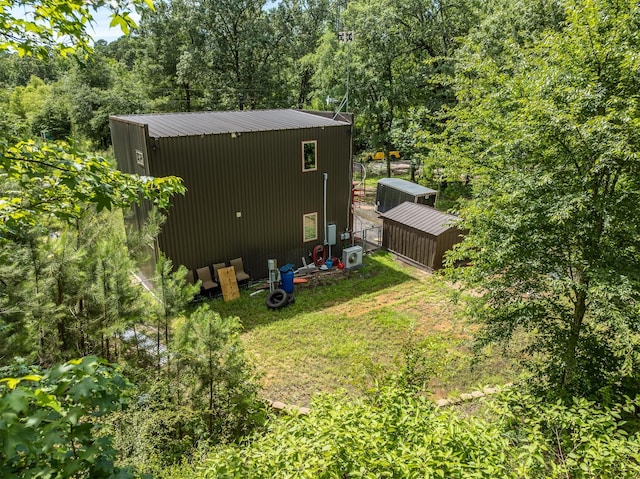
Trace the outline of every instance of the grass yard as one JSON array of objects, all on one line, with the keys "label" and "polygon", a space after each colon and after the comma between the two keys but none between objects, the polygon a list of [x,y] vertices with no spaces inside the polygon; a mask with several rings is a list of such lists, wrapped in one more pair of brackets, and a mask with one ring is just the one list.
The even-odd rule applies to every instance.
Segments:
[{"label": "grass yard", "polygon": [[397,370],[402,363],[403,351],[410,344],[423,355],[433,372],[430,388],[436,398],[467,391],[479,385],[499,384],[513,380],[518,375],[517,362],[494,356],[484,360],[473,359],[470,349],[473,328],[461,317],[461,307],[450,302],[451,288],[439,277],[397,262],[391,254],[380,252],[365,257],[364,266],[356,270],[319,273],[305,285],[296,285],[295,303],[275,312],[265,306],[266,291],[251,297],[246,290],[238,300],[226,303],[219,299],[211,306],[223,316],[238,316],[245,327],[242,337],[246,350],[255,360],[256,366],[263,376],[263,393],[266,398],[292,404],[307,405],[314,394],[344,389],[351,395],[360,395],[376,381]]}]

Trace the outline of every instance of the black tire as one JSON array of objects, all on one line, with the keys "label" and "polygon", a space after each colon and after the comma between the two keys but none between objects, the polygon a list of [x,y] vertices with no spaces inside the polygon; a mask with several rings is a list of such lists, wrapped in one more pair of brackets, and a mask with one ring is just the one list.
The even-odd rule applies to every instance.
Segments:
[{"label": "black tire", "polygon": [[289,298],[287,292],[279,288],[269,293],[268,297],[266,299],[266,304],[269,308],[274,309],[279,309],[288,304]]}]

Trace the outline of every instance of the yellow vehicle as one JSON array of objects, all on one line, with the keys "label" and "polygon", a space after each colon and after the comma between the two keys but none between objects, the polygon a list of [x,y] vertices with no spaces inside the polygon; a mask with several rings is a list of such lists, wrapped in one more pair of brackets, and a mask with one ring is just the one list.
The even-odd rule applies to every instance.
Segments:
[{"label": "yellow vehicle", "polygon": [[[381,161],[385,159],[384,151],[378,151],[374,153],[367,153],[363,154],[365,161]],[[394,151],[389,151],[389,158],[392,160],[396,160],[400,159],[400,155],[399,151],[392,150]]]}]

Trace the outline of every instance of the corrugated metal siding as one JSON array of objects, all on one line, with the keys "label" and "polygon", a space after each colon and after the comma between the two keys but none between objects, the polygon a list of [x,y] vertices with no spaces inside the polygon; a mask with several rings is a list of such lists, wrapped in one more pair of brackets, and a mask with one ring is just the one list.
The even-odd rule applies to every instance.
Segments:
[{"label": "corrugated metal siding", "polygon": [[[437,192],[416,184],[414,188],[396,188],[393,183],[383,181],[389,179],[382,179],[378,181],[376,193],[376,210],[380,213],[385,213],[406,201],[413,203],[434,206]],[[404,182],[412,185],[410,182]]]},{"label": "corrugated metal siding", "polygon": [[[148,164],[149,156],[146,128],[142,125],[134,125],[110,120],[110,124],[114,153],[117,161],[118,169],[127,173],[149,176],[149,168]],[[146,222],[150,206],[147,201],[143,201],[140,206],[135,208],[129,213],[125,214],[127,221],[133,224],[138,230]],[[136,150],[142,151],[144,160],[144,167],[138,166]]]},{"label": "corrugated metal siding", "polygon": [[444,213],[429,206],[407,202],[403,203],[381,214],[381,216],[406,225],[426,233],[437,236],[449,230],[455,222],[460,221],[457,216]]},{"label": "corrugated metal siding", "polygon": [[[411,203],[404,203],[383,216],[383,247],[407,257],[434,270],[442,267],[443,258],[446,252],[462,239],[460,230],[452,226],[443,227],[443,221],[450,221],[458,218],[452,215],[448,215],[428,207]],[[431,234],[429,230],[436,232]]]},{"label": "corrugated metal siding", "polygon": [[[230,134],[155,139],[150,162],[152,176],[176,175],[182,177],[188,190],[185,196],[175,198],[159,240],[159,246],[175,263],[193,268],[242,256],[246,267],[255,279],[267,277],[267,259],[275,257],[280,265],[287,263],[301,264],[301,258],[323,241],[323,173],[328,172],[328,190],[327,221],[336,224],[339,232],[347,230],[351,183],[350,172],[350,124],[339,127],[244,133],[233,139]],[[303,140],[318,140],[318,171],[302,173],[301,145]],[[303,244],[303,214],[318,212],[318,240]]]},{"label": "corrugated metal siding", "polygon": [[403,255],[414,260],[419,263],[433,269],[437,269],[437,238],[391,220],[383,219],[383,246],[388,249]]},{"label": "corrugated metal siding", "polygon": [[140,125],[147,124],[149,129],[149,136],[153,138],[160,138],[228,133],[238,133],[279,130],[343,126],[349,123],[338,121],[319,115],[296,110],[248,110],[246,111],[218,112],[200,112],[132,115],[115,116],[111,118]]}]

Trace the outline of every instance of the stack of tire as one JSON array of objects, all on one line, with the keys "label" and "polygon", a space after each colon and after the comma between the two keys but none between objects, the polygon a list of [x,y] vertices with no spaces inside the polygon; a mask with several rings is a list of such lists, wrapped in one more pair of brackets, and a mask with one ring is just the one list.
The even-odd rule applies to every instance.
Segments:
[{"label": "stack of tire", "polygon": [[283,289],[279,288],[270,292],[266,300],[266,305],[271,309],[280,309],[296,301],[293,295],[288,293]]}]

